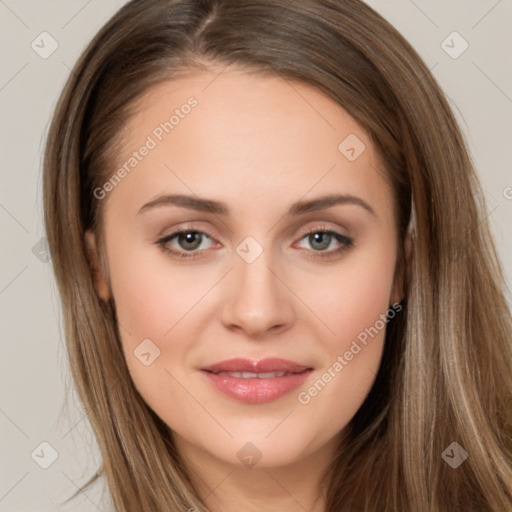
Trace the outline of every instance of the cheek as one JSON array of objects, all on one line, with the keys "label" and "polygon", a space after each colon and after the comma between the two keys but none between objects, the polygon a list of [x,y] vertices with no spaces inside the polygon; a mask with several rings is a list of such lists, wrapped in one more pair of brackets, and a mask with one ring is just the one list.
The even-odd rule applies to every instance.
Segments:
[{"label": "cheek", "polygon": [[194,325],[200,328],[198,316],[200,308],[195,307],[211,285],[211,279],[198,279],[197,274],[187,270],[183,267],[172,265],[153,247],[131,245],[129,251],[125,240],[119,240],[116,246],[112,243],[110,257],[110,275],[120,334],[127,365],[134,384],[151,408],[159,413],[168,409],[187,407],[186,398],[182,396],[179,385],[175,383],[168,371],[180,381],[191,339],[198,337]]},{"label": "cheek", "polygon": [[188,314],[193,314],[194,307],[211,286],[211,272],[201,277],[204,272],[192,271],[185,266],[173,264],[155,247],[141,244],[126,251],[127,244],[123,242],[112,247],[111,256],[112,266],[110,274],[113,294],[115,298],[116,308],[119,320],[124,322],[125,331],[139,337],[145,337],[163,340],[172,328]]},{"label": "cheek", "polygon": [[324,359],[322,367],[312,385],[302,389],[297,398],[300,403],[308,408],[312,406],[320,417],[330,417],[334,420],[331,426],[333,431],[348,423],[362,404],[373,383],[379,368],[383,350],[387,323],[385,314],[391,311],[390,306],[395,264],[395,252],[392,246],[383,244],[380,250],[361,252],[348,259],[330,275],[317,281],[314,293],[310,293],[311,301],[307,303],[327,328],[321,328],[323,334],[318,345],[328,356]]},{"label": "cheek", "polygon": [[362,332],[371,327],[378,321],[381,328],[380,315],[385,314],[390,306],[394,277],[396,252],[391,245],[383,243],[380,248],[364,251],[355,252],[349,256],[338,266],[315,281],[313,287],[310,282],[308,287],[302,286],[301,296],[309,297],[308,304],[320,319],[330,330],[325,329],[323,339],[332,349],[341,350],[347,349],[347,345]]},{"label": "cheek", "polygon": [[159,412],[162,407],[167,409],[172,402],[178,408],[190,405],[172,376],[182,382],[185,376],[190,352],[195,346],[195,340],[199,339],[207,321],[204,308],[208,303],[208,294],[226,270],[212,268],[206,265],[202,268],[172,262],[165,253],[147,243],[127,243],[135,237],[127,235],[123,237],[118,236],[110,246],[109,260],[112,291],[115,301],[120,334],[127,365],[136,387],[151,407]]}]

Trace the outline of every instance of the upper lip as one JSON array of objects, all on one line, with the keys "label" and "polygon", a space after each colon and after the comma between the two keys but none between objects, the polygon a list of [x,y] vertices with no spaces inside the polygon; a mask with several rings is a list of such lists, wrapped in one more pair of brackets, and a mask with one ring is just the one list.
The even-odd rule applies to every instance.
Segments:
[{"label": "upper lip", "polygon": [[261,373],[278,371],[282,371],[296,373],[311,369],[311,367],[301,365],[292,361],[278,358],[268,358],[260,360],[253,360],[241,358],[235,358],[210,365],[202,368],[202,370],[215,373],[224,372],[244,372]]}]

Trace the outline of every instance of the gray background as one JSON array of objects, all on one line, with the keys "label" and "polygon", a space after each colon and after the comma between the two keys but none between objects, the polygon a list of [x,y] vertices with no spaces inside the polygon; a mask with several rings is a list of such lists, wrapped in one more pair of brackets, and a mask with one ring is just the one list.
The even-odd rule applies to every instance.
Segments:
[{"label": "gray background", "polygon": [[[0,70],[1,160],[0,222],[1,228],[0,304],[2,333],[0,367],[0,511],[60,511],[58,504],[88,478],[100,459],[84,413],[71,389],[63,342],[58,296],[44,248],[38,245],[43,235],[41,188],[41,158],[50,117],[60,91],[79,54],[100,27],[125,2],[121,1],[75,0],[0,0],[0,43],[3,64]],[[512,278],[511,226],[512,200],[511,144],[512,140],[512,61],[508,55],[511,45],[512,0],[390,0],[382,1],[370,0],[369,4],[397,27],[419,52],[446,92],[466,137],[488,201],[488,212],[508,281]],[[107,510],[93,491],[80,495],[84,510]],[[46,60],[31,47],[33,40],[40,53],[51,49],[51,40],[41,32],[48,32],[59,46]],[[452,58],[443,47],[455,55],[464,47],[461,39],[446,37],[456,30],[470,46],[457,58]],[[45,441],[53,446],[59,456],[46,470],[39,466],[51,463],[51,450],[39,444]],[[63,408],[66,392],[70,393],[68,408]]]}]

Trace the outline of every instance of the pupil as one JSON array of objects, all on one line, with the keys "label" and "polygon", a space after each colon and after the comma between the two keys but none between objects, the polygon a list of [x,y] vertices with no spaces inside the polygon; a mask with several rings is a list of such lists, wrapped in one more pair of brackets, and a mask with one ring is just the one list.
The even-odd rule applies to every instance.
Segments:
[{"label": "pupil", "polygon": [[[180,234],[180,243],[184,241],[184,248],[193,249],[197,248],[200,244],[200,237],[199,233],[193,232],[189,232],[191,233]],[[186,245],[191,243],[192,247],[188,246]]]}]

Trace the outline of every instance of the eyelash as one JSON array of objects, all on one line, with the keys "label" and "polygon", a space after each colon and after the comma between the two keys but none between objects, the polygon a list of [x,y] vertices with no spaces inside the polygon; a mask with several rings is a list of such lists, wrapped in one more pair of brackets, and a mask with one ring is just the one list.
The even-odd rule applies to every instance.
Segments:
[{"label": "eyelash", "polygon": [[[312,257],[324,258],[331,257],[335,255],[340,254],[353,247],[354,245],[353,239],[324,226],[319,226],[305,233],[300,239],[301,240],[311,235],[320,233],[334,236],[337,241],[342,244],[338,249],[327,251],[312,251],[316,254]],[[201,251],[188,252],[190,253],[170,249],[167,244],[172,240],[181,234],[196,233],[194,234],[204,235],[214,241],[213,237],[210,237],[206,232],[190,228],[185,228],[176,231],[156,241],[155,244],[159,246],[164,252],[181,259],[192,259],[197,258]]]}]

